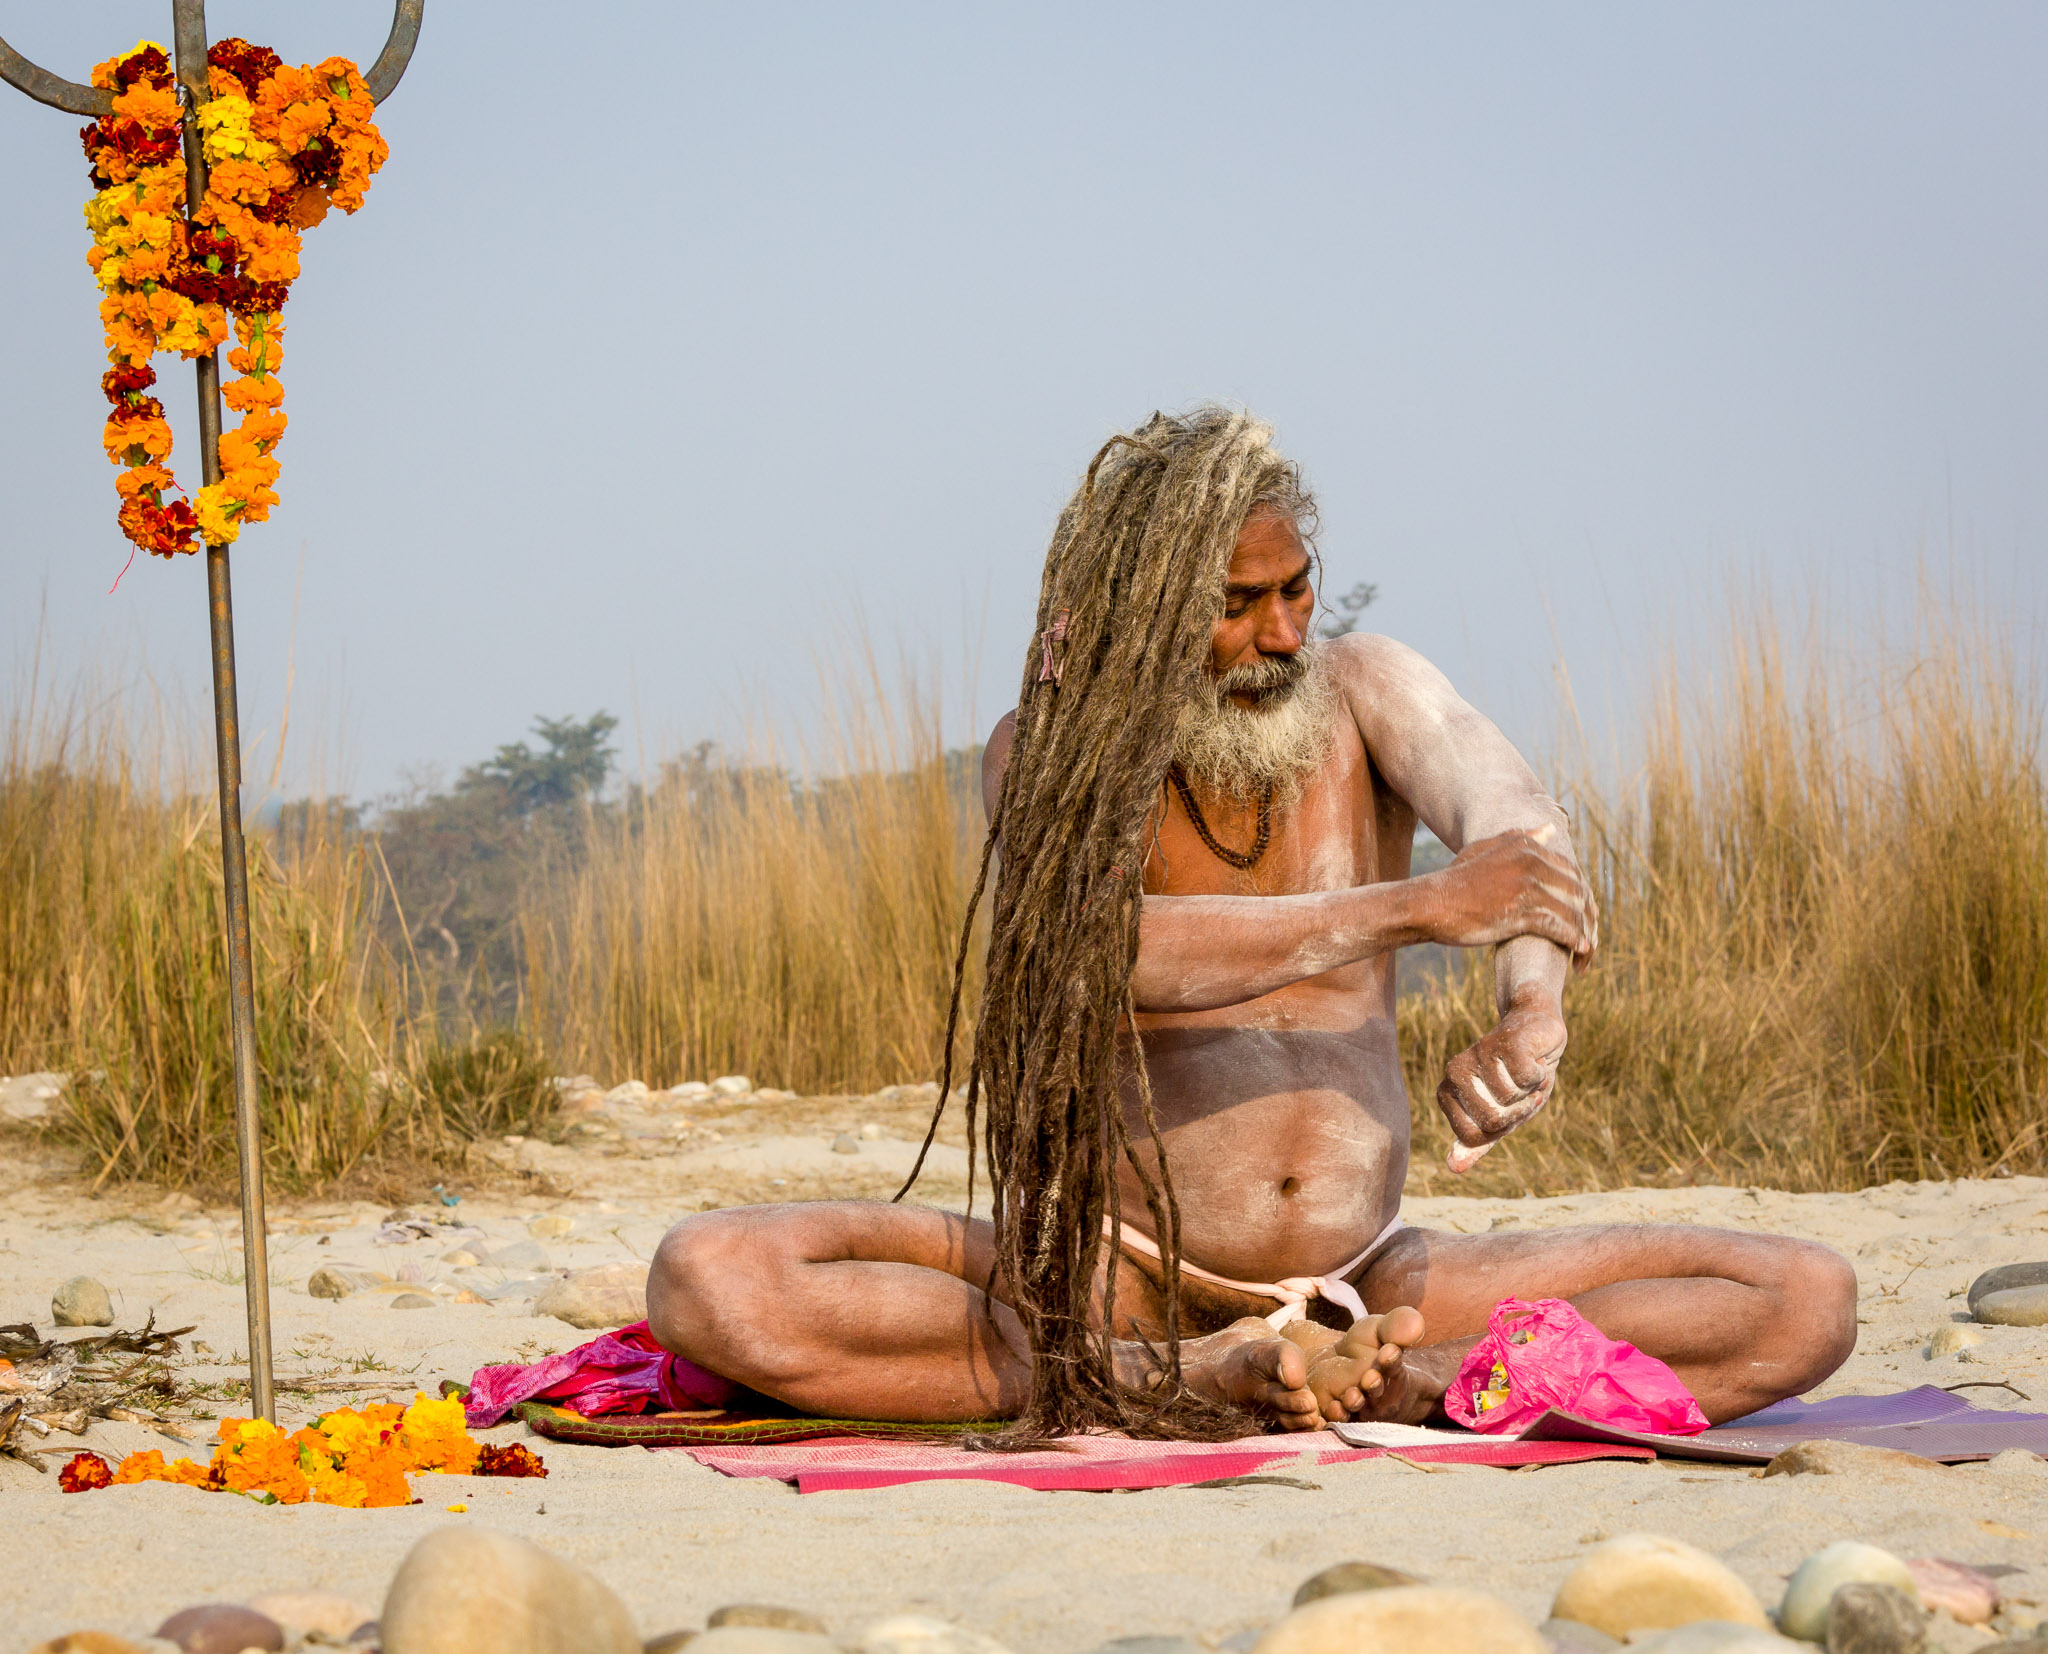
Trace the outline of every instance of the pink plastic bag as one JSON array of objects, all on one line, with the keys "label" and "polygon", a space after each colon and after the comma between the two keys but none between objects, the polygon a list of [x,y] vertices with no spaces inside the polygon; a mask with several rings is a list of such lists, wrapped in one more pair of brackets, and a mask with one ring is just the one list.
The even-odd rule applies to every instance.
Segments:
[{"label": "pink plastic bag", "polygon": [[1487,1332],[1465,1358],[1444,1401],[1453,1422],[1484,1433],[1510,1433],[1531,1423],[1553,1407],[1594,1423],[1625,1430],[1687,1436],[1706,1429],[1710,1423],[1670,1366],[1627,1343],[1609,1340],[1564,1299],[1527,1300],[1503,1299],[1495,1306]]}]

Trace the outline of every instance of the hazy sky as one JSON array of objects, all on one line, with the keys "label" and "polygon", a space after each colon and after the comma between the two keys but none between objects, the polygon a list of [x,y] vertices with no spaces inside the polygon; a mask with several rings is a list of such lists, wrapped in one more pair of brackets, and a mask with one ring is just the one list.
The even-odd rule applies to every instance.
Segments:
[{"label": "hazy sky", "polygon": [[[807,6],[432,0],[414,66],[379,116],[393,153],[361,213],[312,230],[288,315],[283,505],[234,550],[247,729],[275,729],[300,570],[292,769],[375,794],[409,765],[473,761],[544,713],[636,716],[648,754],[816,708],[816,665],[858,632],[932,662],[984,727],[1013,697],[1051,518],[1099,441],[1157,407],[1223,397],[1269,418],[1322,493],[1329,592],[1377,580],[1371,624],[1418,645],[1515,735],[1543,735],[1560,649],[1595,716],[1626,705],[1659,636],[1700,624],[1723,574],[1765,574],[1848,606],[1909,592],[1923,556],[1954,563],[2040,644],[2048,544],[2048,10],[2035,5]],[[141,559],[122,583],[112,470],[99,452],[101,346],[86,253],[78,121],[0,88],[0,303],[10,321],[0,416],[0,650],[18,682],[41,631],[58,675],[137,661],[202,708],[207,652],[201,563]],[[142,34],[168,39],[170,0],[0,1],[0,35],[74,79]],[[208,21],[300,60],[376,54],[390,6],[213,0]],[[182,474],[197,481],[189,368],[161,356]]]}]

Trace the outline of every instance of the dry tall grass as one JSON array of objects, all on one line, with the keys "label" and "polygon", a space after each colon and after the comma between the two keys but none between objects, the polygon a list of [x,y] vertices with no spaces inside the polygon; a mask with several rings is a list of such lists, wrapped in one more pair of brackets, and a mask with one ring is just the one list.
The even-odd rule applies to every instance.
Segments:
[{"label": "dry tall grass", "polygon": [[1464,1182],[1440,1171],[1444,1130],[1431,1096],[1444,1061],[1491,1022],[1490,985],[1478,969],[1402,1006],[1400,1023],[1417,1124],[1416,1186],[1559,1189],[1630,1183],[1764,1183],[1798,1189],[1851,1188],[1892,1179],[2048,1169],[2048,803],[2039,702],[1984,632],[1938,624],[1898,659],[1814,647],[1792,656],[1768,613],[1756,612],[1732,630],[1715,672],[1699,682],[1670,669],[1640,738],[1640,775],[1627,789],[1569,786],[1579,845],[1603,901],[1607,945],[1595,969],[1567,990],[1572,1038],[1552,1110],[1499,1148]]},{"label": "dry tall grass", "polygon": [[[115,712],[115,698],[83,690],[53,705],[30,686],[0,734],[0,1071],[58,1070],[75,1076],[62,1129],[81,1144],[96,1182],[144,1180],[220,1192],[235,1180],[220,847],[215,800],[205,768],[186,757],[167,720],[139,728]],[[377,942],[375,846],[348,832],[339,812],[305,806],[288,812],[280,830],[249,833],[252,934],[263,1125],[268,1175],[286,1191],[393,1178],[380,1168],[438,1169],[460,1165],[466,1138],[533,1118],[536,1084],[494,1048],[479,1063],[437,1047],[430,1024],[407,1018],[407,972]]]},{"label": "dry tall grass", "polygon": [[[1460,1181],[1444,1175],[1434,1089],[1445,1060],[1492,1023],[1484,964],[1401,1003],[1399,1019],[1416,1124],[1415,1189],[1543,1190],[1702,1180],[1843,1189],[1905,1176],[2048,1170],[2048,802],[2039,701],[2000,653],[1963,629],[1935,634],[1901,658],[1787,649],[1766,617],[1733,632],[1716,673],[1666,674],[1622,786],[1581,775],[1565,790],[1606,915],[1599,965],[1567,991],[1572,1036],[1555,1105]],[[375,845],[319,809],[251,842],[260,1040],[271,1168],[287,1188],[331,1184],[375,1165],[459,1165],[465,1138],[531,1127],[548,1105],[535,1040],[555,1070],[664,1083],[737,1071],[802,1092],[858,1091],[937,1072],[954,951],[983,826],[970,763],[944,749],[930,696],[882,693],[871,679],[853,706],[808,774],[695,753],[590,822],[579,861],[556,869],[527,914],[525,1041],[503,1034],[441,1049],[405,967],[377,946]],[[219,1187],[233,1177],[217,839],[204,779],[81,698],[55,713],[16,712],[0,749],[0,1071],[51,1067],[99,1076],[80,1086],[75,1123],[97,1174]]]},{"label": "dry tall grass", "polygon": [[935,705],[916,690],[890,697],[870,678],[835,699],[842,712],[810,774],[698,755],[670,764],[620,812],[594,824],[581,865],[569,869],[527,925],[528,1003],[534,1024],[561,1059],[609,1078],[637,1077],[657,1085],[742,1071],[759,1083],[812,1093],[867,1090],[937,1073],[959,933],[984,828],[973,766],[944,749]]}]

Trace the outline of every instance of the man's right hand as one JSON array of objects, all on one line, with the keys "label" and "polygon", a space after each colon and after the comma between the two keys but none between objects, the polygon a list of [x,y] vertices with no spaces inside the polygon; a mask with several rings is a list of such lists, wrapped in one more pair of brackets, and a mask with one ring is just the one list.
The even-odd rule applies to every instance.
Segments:
[{"label": "man's right hand", "polygon": [[1598,912],[1594,896],[1574,864],[1543,846],[1542,834],[1518,829],[1468,844],[1444,870],[1415,879],[1420,899],[1419,920],[1427,940],[1451,946],[1474,947],[1495,944],[1523,935],[1537,935],[1570,952],[1580,969],[1589,962],[1598,942]]}]

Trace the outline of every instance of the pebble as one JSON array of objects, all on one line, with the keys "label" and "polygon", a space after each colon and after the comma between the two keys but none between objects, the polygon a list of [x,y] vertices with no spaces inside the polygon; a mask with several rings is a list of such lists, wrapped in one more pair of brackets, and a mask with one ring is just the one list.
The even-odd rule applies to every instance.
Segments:
[{"label": "pebble", "polygon": [[47,1118],[58,1105],[71,1076],[53,1072],[41,1072],[0,1079],[0,1117],[17,1121],[33,1121]]},{"label": "pebble", "polygon": [[637,1079],[629,1079],[603,1093],[605,1101],[610,1104],[643,1102],[652,1094],[650,1088],[643,1082]]},{"label": "pebble", "polygon": [[841,1132],[835,1136],[830,1146],[833,1153],[847,1155],[854,1155],[860,1153],[860,1139],[850,1132]]},{"label": "pebble", "polygon": [[1829,1605],[1836,1591],[1847,1584],[1874,1583],[1896,1586],[1918,1602],[1918,1587],[1905,1563],[1890,1552],[1853,1540],[1840,1540],[1807,1557],[1793,1574],[1778,1612],[1778,1628],[1790,1636],[1817,1643],[1826,1638]]},{"label": "pebble", "polygon": [[114,1311],[107,1288],[94,1278],[81,1275],[67,1279],[58,1288],[51,1301],[52,1318],[58,1327],[111,1326],[114,1321]]},{"label": "pebble", "polygon": [[1968,1288],[1967,1302],[1971,1315],[1980,1322],[2019,1326],[2048,1325],[2048,1260],[2001,1265],[1979,1275]]},{"label": "pebble", "polygon": [[743,1075],[724,1075],[710,1082],[709,1091],[718,1096],[728,1098],[743,1096],[752,1093],[755,1088],[750,1077]]},{"label": "pebble", "polygon": [[1931,1360],[1945,1357],[1984,1343],[1984,1334],[1967,1324],[1951,1322],[1939,1327],[1930,1338],[1927,1354]]},{"label": "pebble", "polygon": [[1998,1609],[2002,1594],[1993,1577],[1965,1564],[1944,1558],[1907,1559],[1906,1566],[1919,1588],[1921,1599],[1926,1607],[1943,1612],[1963,1624],[1986,1624]]},{"label": "pebble", "polygon": [[338,1301],[357,1292],[391,1284],[392,1277],[381,1272],[330,1264],[315,1271],[308,1281],[306,1290],[311,1297]]},{"label": "pebble", "polygon": [[394,1576],[379,1616],[384,1654],[575,1654],[640,1654],[641,1645],[625,1605],[593,1575],[519,1538],[484,1527],[459,1524],[435,1530],[413,1545]]},{"label": "pebble", "polygon": [[2048,1285],[2013,1288],[1986,1294],[1976,1303],[1976,1318],[1983,1323],[2021,1327],[2036,1327],[2048,1325]]},{"label": "pebble", "polygon": [[1916,1589],[1909,1591],[1890,1584],[1860,1582],[1844,1585],[1834,1593],[1828,1605],[1825,1625],[1827,1654],[1922,1654],[1926,1644],[1926,1619]]},{"label": "pebble", "polygon": [[703,1081],[690,1080],[679,1083],[670,1088],[669,1094],[672,1098],[687,1100],[693,1099],[711,1094],[711,1087]]},{"label": "pebble", "polygon": [[95,1629],[86,1629],[64,1634],[41,1643],[29,1650],[27,1654],[151,1654],[143,1645],[115,1634]]},{"label": "pebble", "polygon": [[417,1292],[403,1292],[392,1297],[389,1304],[390,1309],[404,1310],[431,1309],[437,1307],[437,1300],[433,1296]]},{"label": "pebble", "polygon": [[1368,1562],[1352,1560],[1339,1563],[1324,1569],[1303,1582],[1293,1597],[1291,1607],[1298,1608],[1329,1596],[1351,1592],[1375,1590],[1424,1583],[1418,1579],[1399,1570]]},{"label": "pebble", "polygon": [[477,1267],[482,1265],[485,1255],[482,1251],[464,1247],[457,1247],[442,1255],[440,1262],[448,1267]]},{"label": "pebble", "polygon": [[1368,1591],[1342,1592],[1294,1610],[1259,1641],[1254,1654],[1439,1654],[1549,1654],[1548,1645],[1531,1625],[1500,1600],[1474,1591],[1431,1585],[1411,1585]]},{"label": "pebble", "polygon": [[1636,1631],[1674,1628],[1702,1620],[1723,1620],[1764,1630],[1770,1625],[1754,1592],[1719,1559],[1692,1546],[1661,1536],[1629,1533],[1609,1540],[1592,1549],[1562,1582],[1551,1608],[1552,1617],[1586,1623],[1621,1639]]},{"label": "pebble", "polygon": [[646,1319],[648,1265],[622,1262],[574,1271],[552,1282],[535,1297],[533,1313],[537,1316],[552,1316],[578,1328],[608,1330]]},{"label": "pebble", "polygon": [[676,1654],[701,1634],[693,1629],[678,1629],[645,1640],[642,1645],[642,1654]]},{"label": "pebble", "polygon": [[372,1611],[346,1596],[323,1590],[299,1590],[268,1593],[251,1598],[245,1606],[279,1624],[289,1641],[299,1642],[314,1636],[332,1643],[346,1643],[376,1617]]},{"label": "pebble", "polygon": [[277,1621],[251,1608],[236,1604],[212,1603],[185,1608],[171,1615],[156,1629],[155,1636],[175,1643],[187,1654],[244,1654],[244,1650],[280,1651],[285,1645],[284,1631]]},{"label": "pebble", "polygon": [[551,1268],[551,1261],[547,1252],[536,1240],[516,1242],[491,1252],[486,1260],[493,1267],[509,1270],[545,1271]]},{"label": "pebble", "polygon": [[1813,1474],[1826,1475],[1851,1474],[1892,1470],[1946,1470],[1938,1461],[1901,1451],[1832,1440],[1818,1439],[1797,1443],[1778,1454],[1765,1467],[1764,1476]]},{"label": "pebble", "polygon": [[914,1614],[898,1614],[870,1623],[853,1642],[862,1654],[1008,1654],[1001,1644],[981,1634],[929,1616]]},{"label": "pebble", "polygon": [[1203,1645],[1188,1637],[1164,1634],[1137,1634],[1110,1639],[1097,1647],[1091,1654],[1209,1654]]},{"label": "pebble", "polygon": [[1595,1628],[1575,1621],[1552,1618],[1545,1621],[1537,1628],[1551,1654],[1606,1654],[1623,1646],[1618,1640]]},{"label": "pebble", "polygon": [[716,1629],[728,1626],[759,1627],[823,1635],[827,1633],[826,1623],[816,1615],[801,1609],[772,1605],[742,1603],[728,1605],[715,1610],[706,1618],[707,1629]]},{"label": "pebble", "polygon": [[527,1226],[528,1234],[538,1241],[563,1239],[570,1235],[575,1226],[575,1219],[562,1215],[544,1215],[532,1219]]},{"label": "pebble", "polygon": [[1726,1654],[1813,1654],[1812,1645],[1794,1641],[1769,1630],[1731,1621],[1715,1620],[1695,1622],[1639,1643],[1627,1644],[1630,1654]]},{"label": "pebble", "polygon": [[841,1654],[840,1645],[821,1634],[753,1625],[729,1625],[705,1630],[689,1643],[695,1654]]}]

